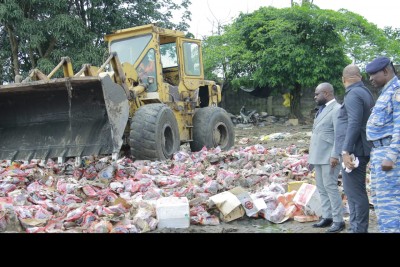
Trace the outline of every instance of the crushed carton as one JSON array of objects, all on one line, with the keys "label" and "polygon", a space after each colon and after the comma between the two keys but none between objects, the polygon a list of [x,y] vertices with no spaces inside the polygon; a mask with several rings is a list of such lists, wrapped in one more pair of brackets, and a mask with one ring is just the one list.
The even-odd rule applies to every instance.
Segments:
[{"label": "crushed carton", "polygon": [[217,208],[221,211],[220,216],[224,222],[228,222],[244,216],[245,214],[250,217],[258,213],[258,211],[264,207],[260,202],[255,203],[254,201],[246,190],[239,186],[227,191],[218,194],[210,197],[210,201],[217,206]]},{"label": "crushed carton", "polygon": [[254,201],[246,190],[239,186],[240,187],[236,187],[230,190],[229,191],[235,195],[238,198],[242,205],[245,211],[246,215],[250,217],[256,214],[260,210],[256,205],[254,202]]},{"label": "crushed carton", "polygon": [[215,204],[220,211],[220,217],[222,221],[227,222],[243,217],[245,213],[245,211],[241,205],[241,203],[237,197],[232,193],[228,191],[227,191],[220,193],[209,198],[212,204]]},{"label": "crushed carton", "polygon": [[320,196],[316,186],[311,184],[305,183],[303,183],[300,187],[295,196],[293,200],[293,201],[298,207],[302,209],[305,215],[315,215],[320,216],[322,215],[321,208]]}]

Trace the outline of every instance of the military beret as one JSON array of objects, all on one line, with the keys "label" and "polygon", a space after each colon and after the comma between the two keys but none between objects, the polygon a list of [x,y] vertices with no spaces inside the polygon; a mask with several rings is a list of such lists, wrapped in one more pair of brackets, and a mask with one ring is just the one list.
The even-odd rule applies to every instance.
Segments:
[{"label": "military beret", "polygon": [[385,68],[391,61],[389,58],[381,56],[374,59],[373,61],[366,65],[366,72],[370,74],[376,73],[377,72]]}]

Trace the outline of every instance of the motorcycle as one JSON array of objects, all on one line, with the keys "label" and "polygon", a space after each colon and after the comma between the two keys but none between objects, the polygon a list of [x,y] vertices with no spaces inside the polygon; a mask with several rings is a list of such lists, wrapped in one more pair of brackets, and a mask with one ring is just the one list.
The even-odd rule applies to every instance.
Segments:
[{"label": "motorcycle", "polygon": [[253,125],[257,125],[259,122],[260,116],[256,110],[254,110],[246,111],[244,104],[241,108],[238,116],[235,116],[231,117],[233,123],[236,124],[247,124],[252,123]]}]

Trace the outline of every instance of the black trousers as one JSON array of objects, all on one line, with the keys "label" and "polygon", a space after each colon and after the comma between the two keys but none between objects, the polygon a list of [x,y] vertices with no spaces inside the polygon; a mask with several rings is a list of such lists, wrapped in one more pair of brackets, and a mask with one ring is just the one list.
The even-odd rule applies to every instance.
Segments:
[{"label": "black trousers", "polygon": [[359,166],[355,169],[348,173],[342,168],[343,186],[344,191],[347,197],[350,213],[350,225],[352,232],[357,233],[368,233],[369,217],[369,202],[367,193],[366,188],[366,168],[369,161],[370,157],[358,157],[359,161]]}]

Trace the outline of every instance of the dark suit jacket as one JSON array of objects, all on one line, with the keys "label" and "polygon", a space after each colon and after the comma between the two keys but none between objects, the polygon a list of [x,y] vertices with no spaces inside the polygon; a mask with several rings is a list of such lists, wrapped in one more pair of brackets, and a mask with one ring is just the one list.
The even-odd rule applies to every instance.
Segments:
[{"label": "dark suit jacket", "polygon": [[372,146],[371,142],[367,141],[366,134],[366,124],[374,104],[374,100],[372,95],[368,88],[364,86],[363,82],[360,81],[349,86],[346,90],[343,103],[338,113],[337,126],[337,130],[335,135],[336,153],[340,153],[347,150],[350,154],[353,153],[357,156],[369,156]]}]

